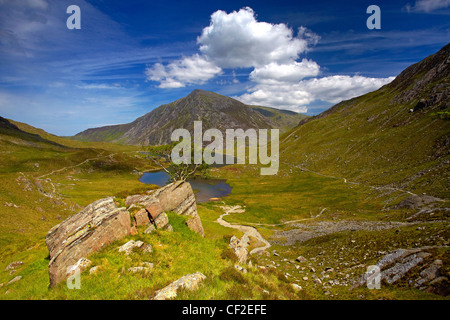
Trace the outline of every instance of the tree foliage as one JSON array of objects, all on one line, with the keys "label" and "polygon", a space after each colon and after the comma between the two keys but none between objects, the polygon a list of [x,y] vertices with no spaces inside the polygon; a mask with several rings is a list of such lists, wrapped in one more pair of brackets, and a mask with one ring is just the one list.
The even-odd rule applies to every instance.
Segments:
[{"label": "tree foliage", "polygon": [[[202,164],[196,164],[189,161],[189,163],[182,163],[178,164],[173,161],[172,156],[172,150],[177,143],[173,143],[169,145],[147,146],[147,158],[163,169],[168,175],[170,180],[175,181],[186,181],[190,177],[198,173],[205,175],[209,165],[202,160]],[[191,147],[190,153],[193,154],[194,150],[193,144]]]}]

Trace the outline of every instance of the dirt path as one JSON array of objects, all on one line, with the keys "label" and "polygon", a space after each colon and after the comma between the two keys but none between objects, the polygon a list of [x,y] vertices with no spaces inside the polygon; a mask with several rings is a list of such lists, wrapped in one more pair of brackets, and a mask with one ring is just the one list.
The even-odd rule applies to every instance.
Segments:
[{"label": "dirt path", "polygon": [[346,178],[338,177],[324,174],[317,172],[311,170],[301,166],[283,162],[286,165],[300,169],[303,171],[308,172],[325,177],[329,178],[338,179],[343,179],[344,183],[349,184],[351,184],[365,187],[377,190],[383,190],[396,191],[404,193],[411,195],[417,196],[418,195],[410,191],[399,188],[390,187],[386,186],[374,186],[368,185],[361,183],[348,181]]},{"label": "dirt path", "polygon": [[241,206],[237,205],[232,207],[228,206],[224,206],[220,207],[226,212],[220,216],[216,221],[216,222],[225,227],[236,229],[244,233],[244,235],[241,240],[243,243],[247,243],[250,237],[252,237],[263,243],[264,245],[260,247],[255,248],[249,252],[250,255],[263,251],[271,247],[271,244],[265,239],[262,236],[254,227],[236,224],[232,224],[224,220],[223,217],[232,213],[241,213],[245,211]]},{"label": "dirt path", "polygon": [[76,165],[64,167],[53,171],[51,172],[38,177],[37,178],[37,179],[41,179],[45,177],[53,174],[58,172],[66,170],[70,168],[75,168],[80,166],[90,161],[97,160],[108,157],[111,158],[117,154],[111,154],[104,156],[102,155],[98,157],[94,158],[87,159]]}]

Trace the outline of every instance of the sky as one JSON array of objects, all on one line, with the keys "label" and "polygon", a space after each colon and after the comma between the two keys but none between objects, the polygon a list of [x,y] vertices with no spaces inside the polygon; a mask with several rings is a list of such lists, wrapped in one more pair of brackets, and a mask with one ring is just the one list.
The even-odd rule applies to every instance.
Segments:
[{"label": "sky", "polygon": [[[182,1],[64,0],[0,0],[0,116],[29,124],[58,135],[70,136],[88,128],[130,122],[161,105],[182,98],[195,89],[204,89],[235,98],[247,104],[261,105],[315,115],[341,101],[373,91],[392,80],[405,68],[436,52],[450,41],[450,0],[335,1],[235,0]],[[80,8],[80,29],[68,29],[66,22],[71,15],[66,9],[72,4]],[[366,23],[373,13],[366,10],[371,4],[380,7],[380,29],[369,29]]]}]

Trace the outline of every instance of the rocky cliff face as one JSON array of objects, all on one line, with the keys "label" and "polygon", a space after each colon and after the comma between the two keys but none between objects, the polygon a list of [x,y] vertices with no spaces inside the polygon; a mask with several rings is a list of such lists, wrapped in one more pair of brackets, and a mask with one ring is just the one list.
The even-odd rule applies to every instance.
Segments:
[{"label": "rocky cliff face", "polygon": [[[130,225],[148,225],[153,228],[172,230],[165,212],[170,211],[189,216],[187,224],[190,229],[204,236],[204,231],[198,214],[193,191],[189,183],[180,181],[168,185],[160,189],[150,191],[147,195],[134,195],[127,198],[126,203],[127,207],[118,208],[114,201],[111,197],[95,201],[76,214],[51,229],[46,236],[46,242],[50,256],[49,268],[50,286],[54,286],[65,279],[71,274],[74,266],[91,254],[98,251],[109,244],[137,231]],[[132,218],[128,210],[136,206],[140,209]]]}]

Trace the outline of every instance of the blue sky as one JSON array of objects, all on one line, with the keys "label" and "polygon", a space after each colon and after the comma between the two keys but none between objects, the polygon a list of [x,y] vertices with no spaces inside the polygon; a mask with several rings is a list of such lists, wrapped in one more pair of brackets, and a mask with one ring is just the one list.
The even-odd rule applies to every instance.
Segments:
[{"label": "blue sky", "polygon": [[[57,135],[72,135],[87,128],[129,122],[159,106],[185,96],[198,87],[236,98],[245,103],[264,105],[316,115],[339,101],[375,90],[392,79],[408,66],[434,53],[450,41],[450,0],[361,1],[232,1],[142,1],[104,0],[0,0],[0,116],[35,125]],[[381,30],[370,30],[366,27],[367,7],[374,4],[381,8]],[[81,30],[69,30],[66,26],[68,5],[78,5],[81,10]]]}]

